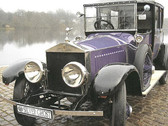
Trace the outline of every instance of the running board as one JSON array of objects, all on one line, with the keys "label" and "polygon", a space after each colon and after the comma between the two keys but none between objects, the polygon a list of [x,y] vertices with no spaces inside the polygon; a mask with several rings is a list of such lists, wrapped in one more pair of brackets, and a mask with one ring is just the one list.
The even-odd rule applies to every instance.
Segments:
[{"label": "running board", "polygon": [[166,71],[162,70],[155,70],[153,75],[152,76],[150,84],[150,86],[143,92],[142,93],[143,96],[146,96],[157,83],[162,76],[163,76]]}]

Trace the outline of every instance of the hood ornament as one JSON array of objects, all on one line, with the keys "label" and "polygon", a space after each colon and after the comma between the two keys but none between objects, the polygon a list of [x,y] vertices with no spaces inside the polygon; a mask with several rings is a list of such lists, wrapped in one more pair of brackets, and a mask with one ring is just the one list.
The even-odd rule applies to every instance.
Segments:
[{"label": "hood ornament", "polygon": [[68,27],[64,30],[66,30],[66,33],[65,42],[70,42],[69,37],[69,35],[70,31],[74,28],[70,28]]}]

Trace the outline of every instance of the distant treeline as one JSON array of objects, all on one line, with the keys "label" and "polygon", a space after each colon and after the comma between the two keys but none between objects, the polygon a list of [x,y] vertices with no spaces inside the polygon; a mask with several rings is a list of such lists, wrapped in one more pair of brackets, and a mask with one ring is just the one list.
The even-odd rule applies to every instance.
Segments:
[{"label": "distant treeline", "polygon": [[[29,11],[19,10],[13,13],[8,12],[4,12],[1,8],[0,10],[0,30],[1,28],[5,28],[24,29],[50,29],[60,31],[64,31],[66,27],[72,27],[78,31],[81,31],[83,28],[83,23],[82,18],[77,18],[76,15],[70,12],[66,11],[62,9],[56,10],[56,12],[50,12],[46,13],[42,12],[33,12]],[[164,25],[164,29],[168,29],[168,18],[165,18]]]},{"label": "distant treeline", "polygon": [[44,29],[49,28],[47,29],[61,30],[59,31],[65,30],[66,27],[75,27],[75,28],[80,26],[82,24],[79,24],[81,19],[77,18],[75,14],[69,12],[62,9],[57,10],[55,13],[51,12],[46,13],[42,12],[33,12],[29,11],[19,10],[18,11],[13,13],[8,12],[4,12],[1,8],[0,10],[0,28],[7,28],[24,29]]}]

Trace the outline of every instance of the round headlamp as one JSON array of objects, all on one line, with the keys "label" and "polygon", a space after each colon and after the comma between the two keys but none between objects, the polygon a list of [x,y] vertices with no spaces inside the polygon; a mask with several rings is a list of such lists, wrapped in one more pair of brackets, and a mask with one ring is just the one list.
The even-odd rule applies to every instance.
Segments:
[{"label": "round headlamp", "polygon": [[143,36],[141,35],[137,35],[139,34],[135,35],[136,42],[141,43],[143,40]]},{"label": "round headlamp", "polygon": [[62,77],[64,81],[68,86],[73,87],[78,87],[83,84],[84,84],[84,83],[88,78],[88,74],[87,70],[81,63],[75,62],[71,62],[67,64],[66,64],[62,70]]},{"label": "round headlamp", "polygon": [[32,61],[28,62],[25,66],[24,72],[26,79],[32,83],[36,83],[40,81],[42,77],[44,69],[43,71],[43,67],[41,62],[40,62],[39,62]]}]

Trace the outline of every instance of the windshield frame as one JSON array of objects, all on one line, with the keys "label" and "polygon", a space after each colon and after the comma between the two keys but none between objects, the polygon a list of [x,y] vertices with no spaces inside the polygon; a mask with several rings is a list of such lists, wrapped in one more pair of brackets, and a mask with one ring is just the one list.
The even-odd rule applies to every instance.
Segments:
[{"label": "windshield frame", "polygon": [[[137,31],[137,3],[132,2],[128,3],[124,3],[115,2],[111,3],[107,3],[93,4],[84,5],[84,28],[85,32],[95,32],[93,33],[98,32],[104,32],[119,31]],[[95,30],[97,29],[91,30],[87,30],[87,25],[86,27],[87,23],[87,18],[89,17],[86,17],[86,9],[90,7],[91,9],[91,7],[104,8],[112,7],[116,7],[117,5],[122,6],[131,6],[129,5],[133,6],[134,12],[132,13],[134,13],[133,17],[134,21],[134,25],[132,29],[112,29],[108,30],[110,29],[104,30],[102,29],[98,30],[100,29]]]}]

